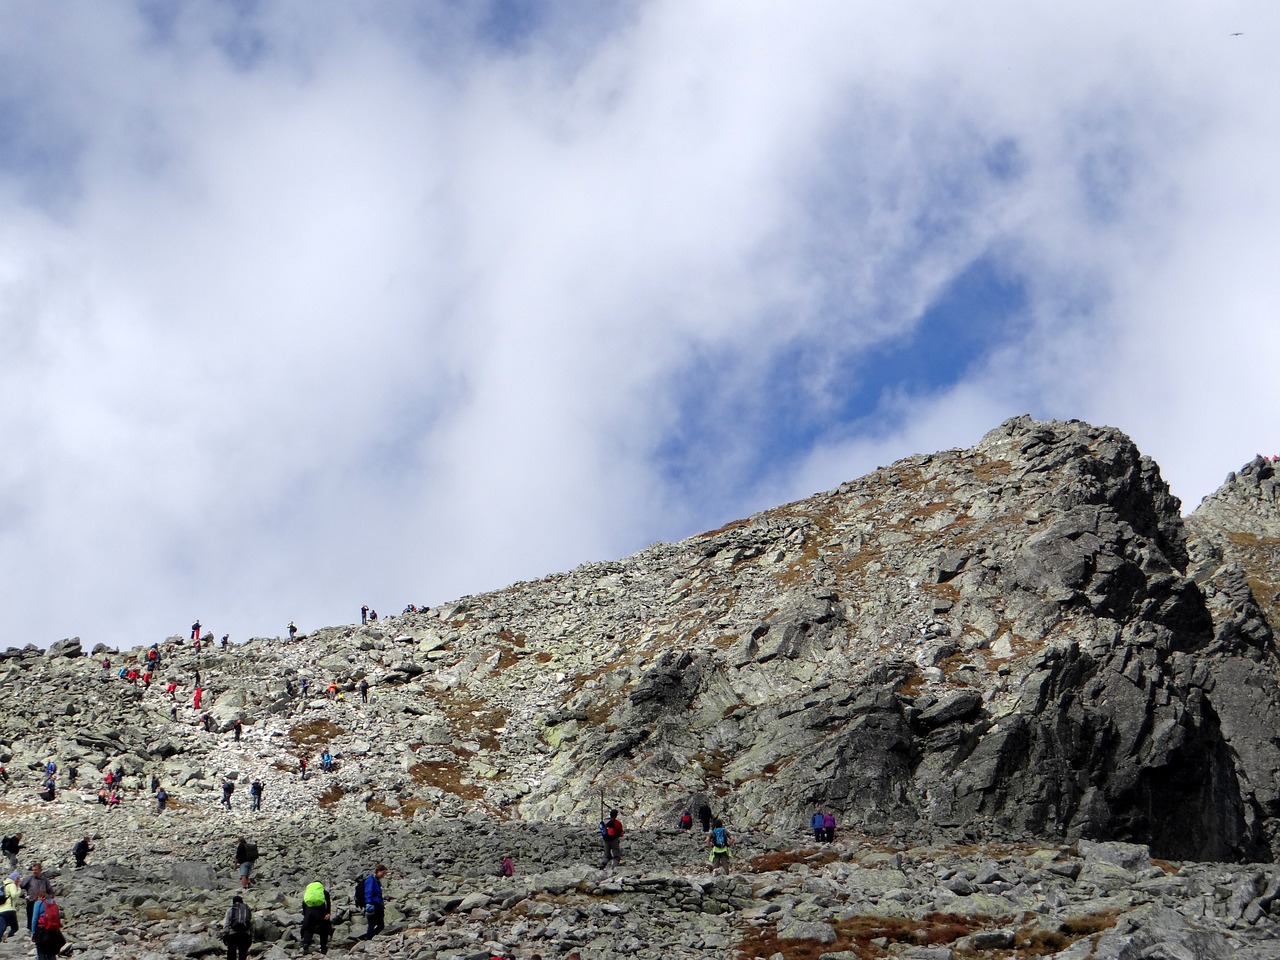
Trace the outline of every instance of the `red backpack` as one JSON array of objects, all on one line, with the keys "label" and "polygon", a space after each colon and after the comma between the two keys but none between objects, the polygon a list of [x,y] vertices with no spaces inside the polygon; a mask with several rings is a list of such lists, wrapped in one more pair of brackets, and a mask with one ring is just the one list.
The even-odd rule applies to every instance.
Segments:
[{"label": "red backpack", "polygon": [[44,901],[44,908],[37,922],[37,929],[44,930],[60,930],[61,926],[59,907],[54,899],[48,899]]}]

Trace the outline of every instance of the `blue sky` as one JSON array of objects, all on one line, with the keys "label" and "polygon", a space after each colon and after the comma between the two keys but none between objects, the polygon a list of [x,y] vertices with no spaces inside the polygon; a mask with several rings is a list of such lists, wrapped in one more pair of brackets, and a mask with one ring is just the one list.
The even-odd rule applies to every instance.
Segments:
[{"label": "blue sky", "polygon": [[1280,144],[1278,13],[1263,2],[1189,6],[1087,3],[1031,12],[1025,4],[723,3],[718,2],[353,4],[282,2],[84,3],[0,8],[0,432],[0,568],[10,600],[0,612],[0,646],[67,637],[127,646],[179,632],[195,618],[236,638],[351,620],[364,601],[383,611],[489,589],[682,536],[827,488],[909,453],[966,445],[1012,414],[1089,419],[1129,431],[1190,507],[1255,452],[1274,452],[1280,191],[1272,166]]}]

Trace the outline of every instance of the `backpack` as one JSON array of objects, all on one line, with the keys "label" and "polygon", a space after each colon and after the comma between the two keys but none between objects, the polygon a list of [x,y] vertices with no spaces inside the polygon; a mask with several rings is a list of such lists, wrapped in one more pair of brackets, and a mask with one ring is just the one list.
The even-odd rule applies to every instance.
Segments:
[{"label": "backpack", "polygon": [[48,899],[44,901],[44,908],[37,923],[37,930],[60,930],[61,926],[59,907],[54,899]]},{"label": "backpack", "polygon": [[713,845],[718,848],[724,848],[728,846],[728,837],[727,830],[723,827],[717,827],[712,829],[711,833]]},{"label": "backpack", "polygon": [[321,882],[317,881],[308,884],[305,889],[303,899],[304,906],[311,907],[322,907],[325,903],[325,891]]},{"label": "backpack", "polygon": [[18,853],[18,842],[16,836],[5,836],[0,842],[0,852],[7,853]]},{"label": "backpack", "polygon": [[248,907],[242,902],[233,904],[231,918],[231,930],[235,933],[247,933],[250,927],[251,917]]},{"label": "backpack", "polygon": [[353,898],[354,906],[358,909],[363,910],[366,906],[366,897],[365,892],[367,875],[362,874],[357,878],[355,886]]},{"label": "backpack", "polygon": [[604,826],[604,835],[608,838],[617,838],[623,836],[623,829],[621,824],[616,818],[611,818]]},{"label": "backpack", "polygon": [[255,843],[245,842],[245,858],[247,861],[254,862],[259,858],[259,851],[257,846]]}]

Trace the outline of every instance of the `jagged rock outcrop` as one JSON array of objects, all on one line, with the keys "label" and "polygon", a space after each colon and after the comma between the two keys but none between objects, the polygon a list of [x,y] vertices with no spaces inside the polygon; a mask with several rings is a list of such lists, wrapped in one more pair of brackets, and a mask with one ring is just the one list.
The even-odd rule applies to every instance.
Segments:
[{"label": "jagged rock outcrop", "polygon": [[[291,642],[261,637],[225,650],[166,639],[151,687],[121,681],[117,668],[142,663],[149,645],[84,654],[80,638],[0,652],[0,688],[19,710],[0,711],[1,810],[38,856],[56,858],[86,831],[100,847],[71,904],[83,916],[136,911],[125,932],[80,942],[85,957],[138,956],[136,942],[171,955],[208,953],[234,834],[270,825],[264,868],[274,887],[253,898],[270,956],[285,956],[302,883],[317,871],[340,888],[378,857],[396,861],[403,883],[392,956],[463,958],[524,939],[641,956],[766,955],[825,943],[836,956],[876,944],[918,958],[1027,947],[1065,957],[1112,956],[1194,942],[1200,956],[1268,956],[1280,891],[1274,868],[1173,867],[1152,861],[1274,861],[1280,848],[1280,663],[1271,624],[1280,604],[1280,489],[1273,465],[1259,457],[1185,520],[1154,464],[1116,429],[1022,418],[1004,423],[972,448],[911,457],[832,490],[673,544],[373,624],[325,628]],[[679,811],[705,802],[732,824],[762,879],[690,881],[703,867],[696,839],[666,833]],[[632,830],[636,876],[622,880],[589,869],[600,804],[620,805]],[[815,803],[834,810],[853,844],[787,859]],[[122,812],[101,809],[95,795],[108,770],[126,785]],[[487,879],[502,852],[515,852],[530,877],[504,884]],[[34,798],[49,758],[59,762],[57,799]],[[160,781],[174,798],[161,820],[152,811],[149,788]],[[263,814],[248,813],[247,782],[267,784]],[[223,780],[237,784],[230,812],[216,810]],[[936,931],[937,915],[982,918]],[[189,701],[197,670],[205,692],[199,711]],[[317,771],[325,747],[336,759],[332,772]],[[1044,923],[1007,919],[1038,910]]]},{"label": "jagged rock outcrop", "polygon": [[[1276,851],[1280,753],[1256,722],[1278,711],[1274,638],[1255,588],[1273,576],[1265,550],[1231,559],[1279,531],[1272,465],[1256,460],[1197,511],[1188,543],[1178,506],[1153,463],[1116,429],[1020,418],[1004,423],[973,448],[911,457],[833,490],[690,539],[364,627],[329,627],[295,643],[261,640],[200,656],[170,637],[158,683],[145,692],[78,656],[78,637],[35,665],[38,651],[12,651],[2,681],[21,696],[50,703],[38,736],[12,715],[0,719],[0,737],[20,764],[35,769],[50,751],[101,770],[118,763],[136,787],[156,775],[184,789],[213,790],[225,774],[267,777],[273,792],[309,797],[289,778],[299,753],[332,746],[342,771],[329,802],[339,809],[449,815],[477,807],[528,820],[578,820],[596,810],[601,791],[653,825],[703,797],[741,823],[768,829],[803,821],[815,803],[834,808],[843,820],[889,837],[1103,838],[1148,843],[1160,856],[1222,860],[1272,859]],[[192,728],[190,709],[173,718],[159,685],[171,676],[186,686],[199,660],[213,735]],[[240,718],[255,749],[227,750],[223,735]],[[367,711],[352,702],[361,677],[374,684],[374,703]],[[306,701],[285,691],[287,676],[312,682]],[[55,690],[95,690],[92,697],[59,697]],[[322,696],[331,681],[346,699]]]}]

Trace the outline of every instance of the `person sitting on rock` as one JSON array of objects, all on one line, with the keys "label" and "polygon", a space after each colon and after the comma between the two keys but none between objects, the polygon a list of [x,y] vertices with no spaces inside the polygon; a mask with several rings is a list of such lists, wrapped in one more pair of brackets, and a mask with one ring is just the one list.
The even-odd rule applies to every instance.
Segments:
[{"label": "person sitting on rock", "polygon": [[123,799],[122,793],[119,787],[117,787],[111,791],[108,800],[108,805],[109,809],[119,809]]},{"label": "person sitting on rock", "polygon": [[300,934],[303,955],[310,953],[312,938],[318,934],[320,943],[320,953],[327,954],[329,935],[332,931],[331,914],[331,902],[329,893],[318,880],[306,885],[303,897],[303,909]]},{"label": "person sitting on rock", "polygon": [[38,792],[37,796],[41,799],[47,802],[53,801],[56,796],[56,789],[53,779],[46,779],[42,785],[42,789]]}]

